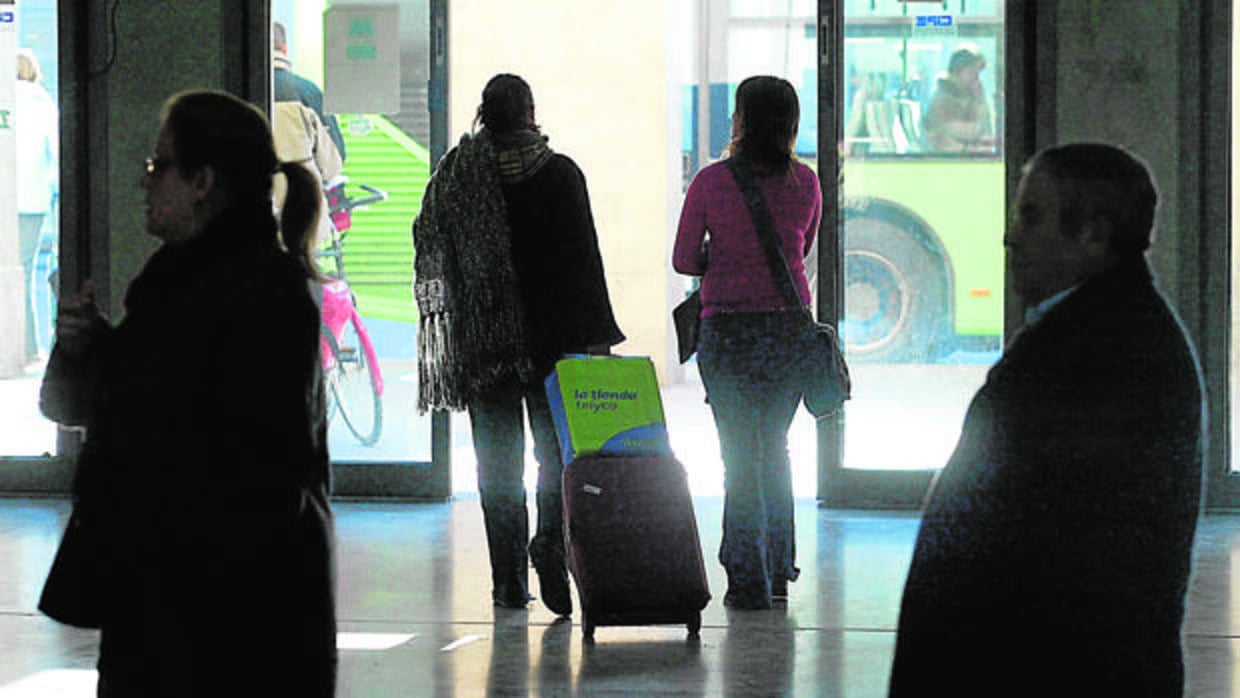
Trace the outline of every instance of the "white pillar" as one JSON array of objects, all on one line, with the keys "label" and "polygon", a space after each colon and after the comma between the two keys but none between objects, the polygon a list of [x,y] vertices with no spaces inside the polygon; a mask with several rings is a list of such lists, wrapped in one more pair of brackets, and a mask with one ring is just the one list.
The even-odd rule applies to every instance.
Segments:
[{"label": "white pillar", "polygon": [[[585,173],[614,311],[629,340],[616,348],[617,353],[650,356],[662,382],[679,379],[670,318],[671,307],[680,300],[679,277],[671,272],[669,238],[680,215],[680,90],[684,83],[679,49],[688,28],[678,26],[678,4],[657,0],[600,3],[575,0],[462,0],[450,3],[450,144],[455,144],[472,123],[486,81],[498,72],[514,72],[527,80],[533,88],[537,120],[550,137],[550,147],[572,157]],[[531,43],[530,37],[548,36],[552,27],[555,40]]]}]

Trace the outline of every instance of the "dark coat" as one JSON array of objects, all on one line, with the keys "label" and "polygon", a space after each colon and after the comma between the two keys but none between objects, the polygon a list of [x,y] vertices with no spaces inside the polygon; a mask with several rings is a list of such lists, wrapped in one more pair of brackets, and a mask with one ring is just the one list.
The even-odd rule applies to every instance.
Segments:
[{"label": "dark coat", "polygon": [[271,681],[284,695],[330,695],[335,669],[333,538],[323,383],[319,354],[319,313],[302,271],[276,245],[274,220],[265,206],[251,215],[222,218],[198,239],[157,250],[127,291],[125,317],[115,328],[105,327],[90,358],[76,363],[54,350],[41,399],[44,412],[56,421],[86,424],[87,433],[76,485],[78,504],[102,530],[107,573],[100,662],[101,680],[111,681],[122,694],[249,695],[241,688]]},{"label": "dark coat", "polygon": [[1181,325],[1156,289],[1145,260],[1135,258],[1089,280],[1014,339],[970,405],[960,440],[927,502],[903,596],[890,696],[1180,696],[1184,684],[1180,633],[1202,486],[1203,395],[1197,360]]},{"label": "dark coat", "polygon": [[556,360],[566,353],[583,353],[592,345],[616,345],[625,339],[615,320],[610,300],[584,175],[570,157],[554,154],[533,176],[519,182],[504,182],[502,186],[511,234],[513,259],[524,306],[527,345],[537,376],[549,375]]}]

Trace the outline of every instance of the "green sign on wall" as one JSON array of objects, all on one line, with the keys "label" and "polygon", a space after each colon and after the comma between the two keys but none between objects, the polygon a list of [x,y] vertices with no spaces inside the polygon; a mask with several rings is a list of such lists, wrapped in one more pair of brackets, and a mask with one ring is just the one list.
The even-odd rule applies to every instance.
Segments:
[{"label": "green sign on wall", "polygon": [[400,44],[399,40],[400,6],[394,3],[389,4],[337,5],[328,9],[324,16],[324,110],[335,113],[394,114],[400,112]]}]

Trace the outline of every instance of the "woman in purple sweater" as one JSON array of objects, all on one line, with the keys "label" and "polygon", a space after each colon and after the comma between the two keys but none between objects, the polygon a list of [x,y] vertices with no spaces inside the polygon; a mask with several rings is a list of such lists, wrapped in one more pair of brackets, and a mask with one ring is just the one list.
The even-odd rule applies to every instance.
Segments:
[{"label": "woman in purple sweater", "polygon": [[[739,609],[764,609],[787,595],[787,583],[796,579],[793,508],[787,432],[801,396],[797,371],[804,348],[804,318],[799,308],[789,307],[777,286],[744,199],[725,162],[717,162],[699,171],[686,194],[673,255],[673,267],[682,274],[701,276],[702,322],[698,351],[700,370],[719,434],[725,473],[724,531],[719,557],[728,574],[727,607]],[[746,159],[774,219],[775,227],[802,304],[811,303],[803,259],[811,248],[821,217],[821,193],[816,173],[793,157],[800,108],[794,86],[779,77],[748,77],[737,88],[729,157]]]}]

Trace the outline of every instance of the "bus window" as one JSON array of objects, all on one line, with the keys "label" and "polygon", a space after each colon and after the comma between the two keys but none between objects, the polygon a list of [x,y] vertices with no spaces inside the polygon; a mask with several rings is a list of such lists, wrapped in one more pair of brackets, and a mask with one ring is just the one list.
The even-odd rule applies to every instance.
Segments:
[{"label": "bus window", "polygon": [[[854,393],[846,426],[844,468],[871,470],[936,469],[950,456],[967,403],[1000,353],[1004,321],[1004,177],[1001,135],[1003,131],[1003,3],[976,0],[923,3],[845,1],[841,142],[844,267],[841,333],[854,377]],[[879,439],[894,426],[907,438]]]}]

